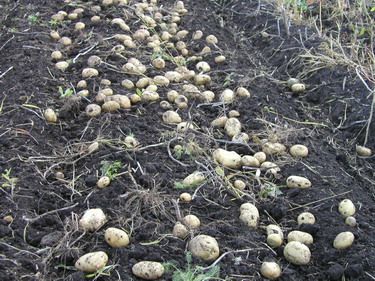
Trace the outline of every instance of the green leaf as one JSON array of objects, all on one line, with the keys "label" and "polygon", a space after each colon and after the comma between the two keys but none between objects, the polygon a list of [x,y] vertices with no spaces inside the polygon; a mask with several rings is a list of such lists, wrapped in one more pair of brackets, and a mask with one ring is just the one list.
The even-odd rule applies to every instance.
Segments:
[{"label": "green leaf", "polygon": [[137,95],[141,96],[142,94],[142,90],[138,88],[136,88],[136,91]]},{"label": "green leaf", "polygon": [[215,169],[216,174],[218,174],[220,176],[225,176],[225,172],[224,171],[220,166],[216,166]]},{"label": "green leaf", "polygon": [[371,12],[375,12],[375,7],[372,7],[370,11]]}]

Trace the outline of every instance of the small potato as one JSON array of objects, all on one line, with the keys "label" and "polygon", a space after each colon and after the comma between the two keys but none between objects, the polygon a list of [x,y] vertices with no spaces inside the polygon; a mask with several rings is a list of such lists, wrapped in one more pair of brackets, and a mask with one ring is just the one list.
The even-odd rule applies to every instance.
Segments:
[{"label": "small potato", "polygon": [[286,181],[287,186],[290,188],[299,188],[303,189],[311,187],[311,182],[307,178],[299,176],[289,176]]},{"label": "small potato", "polygon": [[82,256],[76,261],[75,266],[76,269],[83,272],[92,273],[102,268],[106,265],[108,261],[108,257],[106,253],[102,251],[97,251],[99,252],[94,252],[88,253]]},{"label": "small potato", "polygon": [[372,155],[372,153],[371,149],[363,146],[356,146],[356,151],[359,156],[367,157]]},{"label": "small potato", "polygon": [[59,51],[53,51],[51,54],[51,58],[57,60],[59,60],[63,58],[64,57],[62,53]]},{"label": "small potato", "polygon": [[97,208],[95,209],[91,209],[87,210],[79,221],[79,226],[85,230],[86,231],[95,231],[101,228],[107,221],[106,217],[104,213],[101,209]]},{"label": "small potato", "polygon": [[188,193],[185,192],[185,193],[180,194],[180,195],[179,199],[183,202],[191,202],[192,198],[192,196]]},{"label": "small potato", "polygon": [[232,137],[232,141],[235,142],[243,143],[247,143],[249,140],[250,139],[248,134],[244,133],[240,133],[238,134],[237,134]]},{"label": "small potato", "polygon": [[228,116],[231,118],[232,117],[239,117],[240,115],[239,111],[235,110],[232,110],[228,112]]},{"label": "small potato", "polygon": [[203,184],[205,181],[205,177],[203,173],[201,172],[195,172],[186,177],[182,182],[183,185],[190,186],[197,186]]},{"label": "small potato", "polygon": [[127,148],[134,148],[140,145],[140,143],[135,137],[131,136],[126,136],[124,140],[124,142]]},{"label": "small potato", "polygon": [[352,216],[355,214],[356,210],[356,208],[353,202],[349,199],[343,199],[339,204],[339,205],[338,209],[340,214],[346,217]]},{"label": "small potato", "polygon": [[85,112],[87,116],[92,117],[98,116],[101,112],[101,107],[99,105],[95,104],[90,104],[86,106]]},{"label": "small potato", "polygon": [[124,95],[117,94],[112,96],[107,96],[105,99],[106,103],[108,101],[113,101],[117,102],[120,106],[120,108],[129,109],[131,107],[131,103],[130,98]]},{"label": "small potato", "polygon": [[307,224],[314,224],[315,222],[315,218],[313,214],[309,212],[304,212],[302,213],[298,216],[297,221],[298,225],[300,225],[304,223]]},{"label": "small potato", "polygon": [[94,142],[90,144],[87,149],[87,153],[89,153],[89,154],[94,152],[98,150],[99,150],[100,146],[99,142]]},{"label": "small potato", "polygon": [[236,94],[237,95],[241,97],[245,97],[249,98],[251,95],[249,91],[245,88],[243,87],[239,87],[238,89],[237,87]]},{"label": "small potato", "polygon": [[209,72],[211,70],[210,66],[207,62],[203,61],[199,62],[196,65],[196,69],[200,72]]},{"label": "small potato", "polygon": [[304,265],[309,263],[311,257],[311,253],[308,247],[304,244],[300,242],[296,241],[288,242],[284,249],[283,253],[285,258],[291,263],[297,265]]},{"label": "small potato", "polygon": [[110,88],[106,88],[102,89],[97,93],[105,95],[106,96],[112,96],[113,94],[113,90]]},{"label": "small potato", "polygon": [[167,97],[168,101],[173,103],[177,97],[178,95],[179,97],[179,93],[178,92],[174,90],[170,90],[167,94]]},{"label": "small potato", "polygon": [[288,87],[290,88],[295,84],[299,83],[299,80],[295,78],[289,78],[287,82]]},{"label": "small potato", "polygon": [[58,122],[57,121],[57,116],[54,110],[50,108],[47,108],[44,113],[44,116],[47,122],[54,123]]},{"label": "small potato", "polygon": [[254,156],[259,162],[261,164],[266,161],[267,156],[266,155],[264,152],[256,152],[254,155]]},{"label": "small potato", "polygon": [[179,83],[182,79],[183,76],[179,73],[175,71],[168,71],[163,75],[172,83]]},{"label": "small potato", "polygon": [[290,154],[295,157],[305,157],[307,156],[309,152],[307,147],[303,145],[297,144],[295,145],[293,145],[290,149]]},{"label": "small potato", "polygon": [[178,132],[186,132],[186,131],[191,129],[192,130],[198,129],[190,122],[182,122],[178,124],[177,129]]},{"label": "small potato", "polygon": [[85,24],[82,22],[77,22],[75,25],[75,29],[78,30],[83,30],[85,28]]},{"label": "small potato", "polygon": [[84,80],[80,80],[77,84],[77,88],[87,88],[87,82]]},{"label": "small potato", "polygon": [[206,74],[197,74],[199,75],[195,75],[194,79],[194,83],[199,86],[203,86],[211,83],[212,80],[210,76]]},{"label": "small potato", "polygon": [[130,241],[128,234],[124,231],[120,229],[116,228],[109,228],[105,231],[104,238],[105,236],[105,240],[111,247],[116,248],[120,248],[129,245]]},{"label": "small potato", "polygon": [[108,176],[104,176],[100,178],[97,182],[97,187],[101,189],[108,187],[111,181],[109,177]]},{"label": "small potato", "polygon": [[301,242],[302,243],[306,245],[312,244],[313,242],[313,238],[311,234],[302,231],[298,231],[296,230],[290,232],[287,237],[288,242],[295,241]]},{"label": "small potato", "polygon": [[210,260],[216,259],[219,255],[220,252],[218,243],[215,238],[212,237],[207,235],[197,235],[189,242],[188,247],[189,251],[195,256],[200,258],[205,261]]},{"label": "small potato", "polygon": [[135,87],[134,83],[130,80],[128,79],[124,79],[126,80],[122,80],[121,85],[123,87],[129,89],[131,89]]},{"label": "small potato", "polygon": [[242,166],[251,167],[260,167],[260,164],[258,160],[253,156],[248,155],[244,155],[243,157],[242,155],[241,162]]},{"label": "small potato", "polygon": [[235,93],[231,90],[229,89],[224,90],[221,94],[220,93],[219,100],[225,103],[229,103],[234,101],[235,97]]},{"label": "small potato", "polygon": [[161,85],[168,86],[170,83],[169,79],[164,76],[158,75],[153,78],[153,82],[157,85]]},{"label": "small potato", "polygon": [[69,66],[68,62],[64,61],[60,61],[56,63],[55,66],[58,70],[65,71]]},{"label": "small potato", "polygon": [[156,92],[150,91],[144,91],[142,94],[141,98],[142,100],[151,102],[156,101],[160,99],[160,95]]},{"label": "small potato", "polygon": [[266,169],[266,170],[265,174],[270,173],[275,174],[273,175],[278,174],[276,173],[282,170],[278,167],[278,165],[272,162],[267,161],[263,162],[260,166],[262,168]]},{"label": "small potato", "polygon": [[200,225],[201,224],[199,218],[197,216],[193,215],[188,215],[183,218],[183,219],[185,223],[189,226],[193,228],[198,228]]},{"label": "small potato", "polygon": [[215,63],[221,63],[226,61],[226,57],[222,55],[218,56],[214,58]]},{"label": "small potato", "polygon": [[153,67],[158,68],[156,69],[161,69],[165,68],[166,64],[164,59],[160,58],[157,58],[153,60],[152,63]]},{"label": "small potato", "polygon": [[216,127],[225,127],[225,125],[228,120],[229,119],[225,116],[222,116],[217,118],[211,122],[211,126]]},{"label": "small potato", "polygon": [[72,45],[72,40],[70,38],[66,37],[62,37],[59,41],[60,44],[64,46],[67,46]]},{"label": "small potato", "polygon": [[164,113],[162,117],[164,123],[168,123],[166,124],[173,123],[181,123],[181,118],[177,112],[169,110]]},{"label": "small potato", "polygon": [[299,93],[303,92],[307,89],[306,88],[305,84],[300,83],[296,83],[292,85],[291,88],[292,92]]},{"label": "small potato", "polygon": [[102,63],[102,59],[98,56],[95,55],[91,56],[90,56],[87,61],[87,63],[89,67],[93,67],[101,64]]},{"label": "small potato", "polygon": [[270,247],[274,248],[279,247],[283,244],[283,239],[279,236],[281,235],[275,234],[271,234],[267,236],[267,243]]},{"label": "small potato", "polygon": [[143,77],[139,79],[136,83],[136,87],[141,89],[146,88],[149,84],[150,81],[149,78]]},{"label": "small potato", "polygon": [[136,94],[131,94],[129,97],[130,100],[132,104],[134,104],[140,102],[142,100],[140,96]]},{"label": "small potato", "polygon": [[120,104],[118,102],[114,101],[106,101],[102,106],[102,110],[105,112],[109,112],[118,110],[119,108],[120,110]]},{"label": "small potato", "polygon": [[260,271],[261,275],[266,278],[271,280],[276,279],[281,276],[281,269],[279,265],[275,262],[263,262],[261,266]]},{"label": "small potato", "polygon": [[345,223],[351,227],[355,227],[357,224],[356,219],[354,217],[350,216],[345,219]]},{"label": "small potato", "polygon": [[161,263],[152,261],[142,261],[137,263],[132,267],[132,271],[134,275],[142,279],[149,280],[156,280],[160,278],[164,275],[164,271],[165,271],[164,267]]},{"label": "small potato", "polygon": [[184,239],[188,236],[189,232],[189,231],[186,226],[185,226],[179,222],[176,222],[173,229],[173,236],[176,237],[181,238],[179,239]]},{"label": "small potato", "polygon": [[226,167],[231,168],[239,168],[241,165],[241,156],[234,151],[228,151],[218,148],[220,149],[216,149],[213,153],[213,158],[220,164]]},{"label": "small potato", "polygon": [[279,226],[274,224],[271,224],[266,227],[267,236],[270,236],[271,234],[275,234],[279,235],[282,240],[284,239],[284,236],[282,230]]},{"label": "small potato", "polygon": [[244,181],[240,180],[235,180],[233,184],[234,188],[241,190],[244,190],[246,187],[246,183]]},{"label": "small potato", "polygon": [[212,35],[208,35],[206,38],[206,43],[211,44],[217,44],[218,42],[218,38],[217,40],[216,36]]},{"label": "small potato", "polygon": [[192,38],[194,40],[198,40],[202,38],[203,36],[203,32],[200,30],[198,30],[194,32]]},{"label": "small potato", "polygon": [[254,213],[258,218],[259,216],[259,212],[257,208],[254,204],[250,203],[243,203],[240,207],[240,213],[245,212],[249,212]]},{"label": "small potato", "polygon": [[241,129],[242,127],[241,123],[237,118],[233,117],[228,119],[224,127],[225,130],[228,136],[232,137],[240,133],[241,133]]},{"label": "small potato", "polygon": [[286,148],[283,144],[277,143],[267,142],[262,145],[262,151],[268,155],[271,155],[284,152],[286,149]]},{"label": "small potato", "polygon": [[349,231],[345,232],[342,232],[337,235],[334,240],[333,245],[334,248],[341,250],[345,249],[349,247],[353,244],[355,238],[353,233]]},{"label": "small potato", "polygon": [[82,78],[88,78],[96,76],[100,75],[99,74],[98,70],[97,70],[93,68],[86,68],[82,70]]},{"label": "small potato", "polygon": [[242,211],[239,218],[247,227],[256,228],[258,227],[259,218],[259,214],[257,217],[257,214],[250,211]]},{"label": "small potato", "polygon": [[14,220],[14,218],[12,216],[8,215],[3,217],[3,221],[8,224],[12,223]]}]

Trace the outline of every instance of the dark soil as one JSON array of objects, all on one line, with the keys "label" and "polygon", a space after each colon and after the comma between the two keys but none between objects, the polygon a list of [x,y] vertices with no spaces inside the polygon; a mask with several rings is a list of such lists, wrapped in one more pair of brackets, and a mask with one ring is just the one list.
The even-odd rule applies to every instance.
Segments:
[{"label": "dark soil", "polygon": [[[97,280],[139,280],[131,272],[132,265],[143,260],[170,262],[182,270],[187,266],[185,255],[187,241],[172,237],[172,230],[177,217],[173,202],[183,192],[195,193],[195,188],[177,189],[174,184],[196,170],[204,172],[209,180],[197,191],[192,203],[178,203],[181,215],[194,214],[200,218],[202,225],[193,233],[210,235],[217,239],[221,253],[246,249],[250,251],[229,254],[220,260],[220,278],[227,280],[263,280],[258,271],[261,263],[268,260],[276,261],[284,268],[280,280],[374,280],[375,273],[374,220],[374,157],[358,157],[355,151],[356,144],[363,144],[371,100],[369,93],[357,76],[344,68],[327,68],[308,73],[308,67],[298,55],[305,49],[318,49],[323,40],[304,26],[293,26],[288,40],[281,21],[272,15],[272,7],[257,1],[184,1],[189,13],[182,16],[180,28],[189,30],[188,39],[196,29],[201,29],[205,35],[214,34],[220,41],[204,59],[213,67],[214,57],[223,53],[228,61],[215,67],[210,74],[214,82],[208,88],[218,95],[226,87],[233,89],[244,85],[252,94],[250,99],[242,98],[227,106],[199,105],[200,101],[190,99],[188,109],[178,110],[183,120],[193,120],[200,128],[176,138],[175,126],[162,123],[159,102],[139,102],[131,107],[90,119],[83,111],[100,87],[100,79],[111,79],[111,88],[118,93],[131,93],[119,85],[124,78],[136,81],[134,76],[114,71],[109,65],[121,67],[124,61],[108,52],[117,42],[105,39],[122,31],[108,23],[92,24],[89,19],[96,14],[87,8],[102,1],[81,1],[85,9],[79,20],[87,24],[84,32],[73,31],[75,21],[50,25],[51,15],[60,10],[70,12],[75,9],[61,1],[13,1],[0,1],[0,95],[0,170],[3,175],[1,179],[0,217],[13,216],[13,223],[0,220],[0,280],[85,280],[85,275],[72,269],[77,258],[85,253],[102,250],[109,255],[109,265],[117,265],[108,276],[102,276]],[[243,130],[254,140],[275,136],[288,147],[297,143],[305,144],[310,150],[308,158],[296,159],[284,154],[269,157],[282,168],[277,177],[266,177],[283,192],[277,196],[267,196],[254,178],[254,171],[225,170],[226,175],[247,180],[247,190],[239,197],[214,170],[216,166],[209,156],[219,146],[245,155],[261,150],[256,141],[244,146],[215,141],[219,139],[229,140],[222,129],[210,127],[211,120],[231,110],[239,110]],[[266,246],[265,226],[276,221],[286,233],[299,229],[313,234],[314,243],[309,246],[313,257],[308,265],[298,266],[288,263],[283,256],[283,247],[272,250]],[[74,96],[62,100],[56,87],[73,88],[81,78],[81,73],[90,55],[98,55],[107,63],[98,67],[101,76],[88,79],[89,95],[87,99]],[[88,208],[102,208],[109,220],[98,232],[86,233],[76,227],[77,220]],[[102,238],[107,227],[119,227],[131,232],[131,245],[118,249],[110,248]],[[245,202],[254,202],[261,212],[259,229],[250,229],[239,223],[239,206]],[[101,175],[102,161],[120,161],[118,175],[106,189],[97,189],[96,182]],[[338,202],[349,197],[356,205],[358,227],[350,228],[337,210]],[[178,144],[184,145],[195,142],[200,148],[196,155],[182,155],[178,163],[169,155],[168,148]],[[332,245],[335,236],[342,231],[353,231],[355,243],[347,250],[335,250]],[[303,190],[285,188],[285,179],[290,175],[304,176],[311,180],[313,187]],[[57,71],[49,54],[60,49],[68,59],[76,60],[65,72]],[[126,58],[136,56],[150,69],[146,74],[152,77],[157,74],[149,64],[152,51],[143,47],[136,51],[123,54]],[[291,77],[300,78],[307,86],[307,92],[296,95],[287,88],[285,81]],[[73,45],[66,49],[48,36],[52,28],[73,39]],[[317,221],[315,225],[297,225],[296,218],[303,211],[313,212]],[[123,10],[110,6],[97,13],[103,20],[123,16]],[[44,121],[43,110],[48,107],[59,111],[59,120],[55,124]],[[132,133],[141,143],[140,148],[128,149],[119,142]],[[166,93],[172,89],[181,89],[180,85],[174,84],[158,89],[161,99],[166,99]],[[375,151],[375,129],[373,119],[367,146]],[[100,149],[92,154],[85,153],[85,149],[94,141],[100,141]],[[199,52],[205,45],[203,39],[188,46],[192,52]],[[132,30],[142,25],[131,12],[128,21]],[[208,266],[212,263],[193,258],[193,265]],[[173,269],[164,275],[163,280],[172,280]],[[55,179],[55,172],[63,172],[65,179]],[[174,1],[160,1],[167,9]],[[86,54],[79,55],[97,43],[96,47]],[[189,69],[194,69],[196,62],[188,62]]]}]

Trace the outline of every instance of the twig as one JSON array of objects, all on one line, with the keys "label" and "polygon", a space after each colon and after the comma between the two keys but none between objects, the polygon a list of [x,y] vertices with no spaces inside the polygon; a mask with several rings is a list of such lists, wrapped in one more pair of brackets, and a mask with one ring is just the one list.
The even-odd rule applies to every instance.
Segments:
[{"label": "twig", "polygon": [[12,65],[11,67],[10,67],[4,72],[0,75],[0,79],[2,79],[6,74],[8,72],[14,68]]},{"label": "twig", "polygon": [[187,167],[190,165],[185,164],[178,160],[174,158],[172,154],[170,148],[170,146],[171,142],[175,139],[172,139],[168,141],[167,148],[168,154],[171,159],[175,162],[185,167]]},{"label": "twig", "polygon": [[12,40],[13,40],[15,36],[14,35],[4,43],[2,47],[1,45],[0,51]]},{"label": "twig", "polygon": [[90,47],[85,51],[81,53],[79,53],[72,61],[74,64],[78,58],[83,55],[85,55],[95,48],[98,44],[99,43],[96,43]]},{"label": "twig", "polygon": [[41,218],[49,215],[52,214],[63,211],[74,208],[75,207],[80,203],[76,203],[76,204],[66,207],[65,207],[58,209],[47,212],[32,219],[24,218],[26,217],[22,218],[28,222],[28,223],[32,223]]},{"label": "twig", "polygon": [[0,242],[0,244],[4,245],[5,246],[9,247],[20,252],[29,254],[37,257],[40,258],[40,256],[36,254],[26,250],[19,249],[13,246],[3,242]]},{"label": "twig", "polygon": [[340,196],[344,195],[353,191],[354,190],[349,190],[351,191],[348,191],[335,195],[320,199],[303,205],[300,205],[300,206],[289,209],[286,211],[291,211],[302,208],[309,206],[313,204],[317,203],[334,198]]}]

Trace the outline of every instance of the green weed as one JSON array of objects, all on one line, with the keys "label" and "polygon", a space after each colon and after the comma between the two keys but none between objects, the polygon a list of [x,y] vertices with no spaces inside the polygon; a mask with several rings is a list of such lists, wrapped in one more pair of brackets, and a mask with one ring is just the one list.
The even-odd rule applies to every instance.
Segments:
[{"label": "green weed", "polygon": [[102,174],[102,176],[108,176],[111,180],[115,178],[115,177],[119,175],[117,172],[118,172],[118,168],[122,167],[122,163],[119,161],[108,161],[104,160],[100,162],[101,166],[100,170]]},{"label": "green weed", "polygon": [[28,16],[28,19],[30,24],[34,24],[38,23],[40,19],[39,18],[39,13],[35,13],[37,14],[32,14]]},{"label": "green weed", "polygon": [[62,99],[70,97],[74,92],[72,89],[68,88],[64,91],[63,87],[59,86],[58,89],[58,90],[60,94],[60,99]]}]

